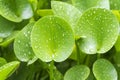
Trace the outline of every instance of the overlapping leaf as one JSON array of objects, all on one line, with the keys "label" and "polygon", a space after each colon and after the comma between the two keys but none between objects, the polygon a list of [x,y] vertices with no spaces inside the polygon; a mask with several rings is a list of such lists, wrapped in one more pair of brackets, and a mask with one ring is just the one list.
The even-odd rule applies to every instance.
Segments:
[{"label": "overlapping leaf", "polygon": [[32,47],[37,57],[41,59],[43,61],[48,62],[53,60],[57,62],[59,62],[63,61],[69,57],[72,52],[74,44],[74,37],[73,32],[69,24],[62,19],[58,17],[54,16],[48,16],[44,17],[37,21],[34,26],[31,34],[31,39]]},{"label": "overlapping leaf", "polygon": [[77,24],[77,27],[75,28],[76,36],[80,36],[83,38],[79,39],[79,44],[78,44],[80,48],[81,51],[88,54],[103,53],[104,53],[111,49],[112,47],[115,43],[119,34],[119,23],[115,16],[113,15],[111,11],[105,9],[97,8],[94,8],[87,10],[81,17],[79,20]]},{"label": "overlapping leaf", "polygon": [[0,15],[1,15],[7,19],[14,22],[19,22],[23,20],[21,19],[26,19],[30,18],[33,14],[32,8],[29,2],[27,1],[29,0],[0,0]]},{"label": "overlapping leaf", "polygon": [[64,19],[70,24],[71,24],[71,26],[73,29],[74,30],[75,25],[79,18],[80,18],[81,14],[81,12],[75,7],[70,4],[64,2],[56,1],[52,1],[51,4],[52,9],[55,15],[56,15]]},{"label": "overlapping leaf", "polygon": [[16,56],[19,60],[27,62],[28,61],[33,60],[31,59],[35,60],[38,58],[34,59],[35,57],[34,53],[32,49],[30,40],[30,36],[34,23],[29,23],[28,25],[23,28],[23,29],[18,35],[15,40],[14,45],[14,49]]},{"label": "overlapping leaf", "polygon": [[73,5],[77,7],[81,12],[83,12],[88,9],[94,7],[99,8],[103,8],[110,9],[109,2],[109,0],[72,0]]}]

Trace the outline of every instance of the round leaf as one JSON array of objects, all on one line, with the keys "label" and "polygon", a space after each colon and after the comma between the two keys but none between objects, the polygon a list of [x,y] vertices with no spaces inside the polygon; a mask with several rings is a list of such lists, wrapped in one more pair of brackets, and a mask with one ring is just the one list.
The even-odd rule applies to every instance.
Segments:
[{"label": "round leaf", "polygon": [[23,28],[23,29],[18,35],[15,39],[14,44],[14,49],[16,57],[20,60],[23,61],[27,62],[28,61],[33,59],[34,57],[35,59],[35,56],[31,46],[30,37],[30,36],[34,23],[29,23],[28,25]]},{"label": "round leaf", "polygon": [[66,20],[66,22],[67,20],[70,25],[71,23],[71,26],[73,29],[74,30],[75,25],[79,18],[80,18],[81,14],[81,12],[75,7],[67,3],[58,1],[52,1],[51,4],[52,9],[54,14]]},{"label": "round leaf", "polygon": [[17,61],[12,61],[14,62],[10,62],[0,67],[0,80],[5,80],[8,76],[9,78],[10,74],[12,74],[19,65],[20,63]]},{"label": "round leaf", "polygon": [[93,7],[100,8],[104,8],[109,9],[110,8],[109,4],[109,0],[72,0],[73,5],[77,7],[81,12],[83,12],[88,9]]},{"label": "round leaf", "polygon": [[37,57],[41,59],[43,61],[48,62],[53,60],[57,62],[63,61],[69,57],[72,52],[74,45],[74,35],[72,30],[69,24],[67,23],[62,19],[58,17],[54,16],[48,16],[44,17],[37,21],[34,26],[31,34],[31,39],[32,47]]},{"label": "round leaf", "polygon": [[117,72],[113,65],[107,60],[103,59],[99,59],[94,63],[93,67],[93,71],[94,75],[95,76],[97,80],[117,80]]},{"label": "round leaf", "polygon": [[81,17],[78,22],[76,28],[75,27],[76,36],[80,36],[82,38],[80,39],[79,40],[79,44],[78,44],[80,48],[81,51],[88,54],[103,53],[104,53],[111,49],[115,43],[119,34],[119,23],[115,16],[113,15],[111,11],[105,9],[97,8],[93,8],[88,10],[87,10]]},{"label": "round leaf", "polygon": [[79,65],[75,66],[71,68],[65,73],[64,80],[86,80],[90,73],[90,70],[87,66],[83,65]]},{"label": "round leaf", "polygon": [[23,20],[21,19],[26,19],[30,18],[33,14],[32,8],[30,4],[27,0],[0,0],[0,15],[1,15],[7,19],[14,22],[19,22]]}]

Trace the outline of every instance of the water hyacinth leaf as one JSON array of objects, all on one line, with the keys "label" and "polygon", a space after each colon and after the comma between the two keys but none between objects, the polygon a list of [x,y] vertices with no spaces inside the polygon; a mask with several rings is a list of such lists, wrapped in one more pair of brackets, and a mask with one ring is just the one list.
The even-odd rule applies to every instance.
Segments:
[{"label": "water hyacinth leaf", "polygon": [[77,65],[71,68],[65,73],[64,80],[86,80],[90,73],[90,70],[87,66],[83,65]]},{"label": "water hyacinth leaf", "polygon": [[88,10],[81,16],[81,17],[78,22],[76,28],[75,27],[76,36],[80,36],[83,37],[79,40],[78,44],[81,51],[88,54],[103,53],[104,53],[111,49],[115,43],[119,34],[119,23],[115,16],[112,13],[112,12],[106,9],[98,8],[92,8]]},{"label": "water hyacinth leaf", "polygon": [[83,12],[88,9],[94,7],[99,8],[103,8],[110,9],[109,2],[109,0],[72,0],[73,5],[77,7],[81,12]]},{"label": "water hyacinth leaf", "polygon": [[20,63],[17,61],[13,61],[11,62],[10,62],[0,67],[0,80],[4,80],[12,74],[18,67]]},{"label": "water hyacinth leaf", "polygon": [[0,67],[5,64],[8,62],[4,59],[5,58],[0,57]]},{"label": "water hyacinth leaf", "polygon": [[0,38],[4,38],[10,35],[15,27],[15,23],[11,22],[7,20],[1,16],[0,17]]},{"label": "water hyacinth leaf", "polygon": [[74,45],[74,35],[72,30],[69,24],[59,17],[55,16],[46,16],[42,18],[36,22],[33,28],[31,35],[31,42],[33,50],[38,58],[39,58],[43,61],[48,62],[54,60],[54,61],[59,62],[63,61],[69,57],[72,52]]},{"label": "water hyacinth leaf", "polygon": [[23,20],[21,19],[26,19],[30,18],[33,14],[32,8],[29,2],[27,1],[29,0],[0,0],[0,15],[11,21],[15,22],[19,22]]},{"label": "water hyacinth leaf", "polygon": [[25,26],[15,39],[14,44],[14,48],[15,54],[18,59],[22,61],[27,62],[33,59],[35,56],[31,46],[30,37],[30,36],[34,23],[30,23],[26,26]]},{"label": "water hyacinth leaf", "polygon": [[93,65],[93,73],[97,80],[117,80],[117,76],[118,78],[117,73],[117,72],[113,65],[107,60],[105,59],[99,59],[96,61],[95,62]]},{"label": "water hyacinth leaf", "polygon": [[62,18],[67,21],[68,21],[68,22],[71,26],[74,31],[74,29],[75,25],[79,18],[80,18],[81,14],[81,12],[75,7],[70,4],[64,2],[56,1],[52,1],[51,4],[52,9],[54,14]]}]

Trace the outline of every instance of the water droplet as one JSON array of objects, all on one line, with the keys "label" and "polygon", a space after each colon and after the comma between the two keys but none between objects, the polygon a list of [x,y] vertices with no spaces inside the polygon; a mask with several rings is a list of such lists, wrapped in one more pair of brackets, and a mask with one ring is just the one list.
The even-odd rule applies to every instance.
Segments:
[{"label": "water droplet", "polygon": [[65,36],[64,32],[62,36],[64,37]]},{"label": "water droplet", "polygon": [[18,43],[20,43],[20,40],[18,40]]},{"label": "water droplet", "polygon": [[53,60],[55,56],[53,55],[55,54],[52,54],[52,58]]}]

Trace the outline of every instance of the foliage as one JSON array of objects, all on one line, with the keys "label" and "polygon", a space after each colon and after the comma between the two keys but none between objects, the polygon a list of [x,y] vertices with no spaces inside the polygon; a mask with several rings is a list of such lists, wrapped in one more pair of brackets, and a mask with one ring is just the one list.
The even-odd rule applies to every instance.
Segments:
[{"label": "foliage", "polygon": [[120,33],[120,4],[120,0],[0,0],[0,80],[120,80]]}]

